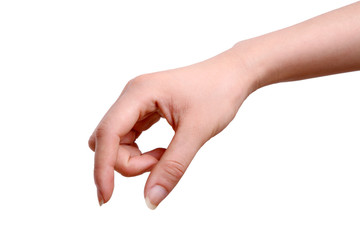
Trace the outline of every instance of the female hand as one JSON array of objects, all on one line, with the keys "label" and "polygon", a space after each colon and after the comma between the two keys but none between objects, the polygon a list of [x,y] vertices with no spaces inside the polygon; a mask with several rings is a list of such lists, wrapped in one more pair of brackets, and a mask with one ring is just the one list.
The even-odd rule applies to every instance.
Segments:
[{"label": "female hand", "polygon": [[[118,99],[106,114],[94,132],[89,141],[90,148],[95,151],[95,180],[98,190],[99,204],[109,201],[113,190],[113,169],[126,176],[134,176],[147,171],[151,171],[145,187],[145,197],[149,207],[154,208],[170,193],[182,176],[200,147],[207,141],[226,127],[248,95],[260,87],[279,82],[290,81],[360,70],[360,1],[330,12],[293,26],[252,39],[240,42],[229,50],[206,61],[182,68],[140,76],[129,82]],[[135,143],[137,137],[157,121],[163,116],[176,132],[167,150],[158,149],[142,154]]]},{"label": "female hand", "polygon": [[[125,176],[135,176],[151,170],[146,184],[144,193],[148,206],[153,209],[171,192],[182,176],[197,152],[203,144],[225,128],[234,117],[237,111],[244,100],[255,88],[254,79],[248,72],[246,63],[231,49],[206,61],[182,68],[139,76],[128,83],[117,100],[105,115],[90,138],[89,143],[90,148],[95,152],[95,160],[94,177],[98,192],[98,198],[100,205],[107,202],[111,197],[114,186],[114,170]],[[159,148],[142,154],[135,142],[141,133],[149,128],[161,118],[163,116],[176,132],[167,150]]]}]

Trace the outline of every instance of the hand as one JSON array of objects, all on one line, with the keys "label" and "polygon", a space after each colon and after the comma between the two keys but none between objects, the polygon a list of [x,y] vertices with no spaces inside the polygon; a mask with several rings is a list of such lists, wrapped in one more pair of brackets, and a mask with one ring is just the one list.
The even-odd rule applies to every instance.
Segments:
[{"label": "hand", "polygon": [[[153,209],[169,194],[181,178],[197,152],[205,142],[225,128],[234,117],[241,104],[250,93],[255,90],[254,78],[250,77],[247,66],[232,49],[203,62],[177,69],[139,76],[128,83],[117,100],[105,115],[89,139],[89,146],[95,153],[94,177],[98,192],[98,198],[100,205],[107,202],[111,197],[114,186],[114,170],[125,176],[135,176],[151,170],[144,192],[148,206]],[[163,116],[176,132],[167,149],[158,148],[142,154],[135,142],[141,133],[149,128]]]},{"label": "hand", "polygon": [[[135,176],[151,170],[144,192],[146,200],[150,208],[154,208],[168,195],[178,182],[201,146],[212,137],[224,129],[234,117],[238,109],[249,94],[260,87],[279,82],[297,80],[356,70],[360,70],[359,23],[360,2],[350,5],[282,30],[240,42],[231,49],[206,61],[186,67],[167,71],[140,76],[129,82],[118,99],[106,114],[90,138],[89,143],[90,148],[95,151],[95,165],[94,174],[100,204],[107,202],[110,198],[114,187],[114,169],[125,176]],[[164,117],[176,132],[167,150],[155,149],[147,153],[142,154],[135,143],[136,138],[144,131],[158,121],[160,117]]]}]

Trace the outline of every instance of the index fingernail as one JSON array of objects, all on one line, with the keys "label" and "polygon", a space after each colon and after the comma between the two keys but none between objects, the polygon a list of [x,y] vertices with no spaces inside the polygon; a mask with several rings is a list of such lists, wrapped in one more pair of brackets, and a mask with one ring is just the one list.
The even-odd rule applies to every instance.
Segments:
[{"label": "index fingernail", "polygon": [[98,201],[100,206],[102,206],[104,204],[104,200],[100,191],[98,189],[97,191]]}]

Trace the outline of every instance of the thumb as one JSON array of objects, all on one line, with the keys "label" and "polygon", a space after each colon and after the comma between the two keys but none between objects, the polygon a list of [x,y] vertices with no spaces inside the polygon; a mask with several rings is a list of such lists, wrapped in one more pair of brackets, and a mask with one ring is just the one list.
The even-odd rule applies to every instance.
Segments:
[{"label": "thumb", "polygon": [[176,132],[168,148],[151,172],[147,181],[144,192],[147,206],[151,209],[155,209],[166,196],[172,191],[183,175],[197,152],[204,143],[198,134],[189,130],[192,128],[179,128]]}]

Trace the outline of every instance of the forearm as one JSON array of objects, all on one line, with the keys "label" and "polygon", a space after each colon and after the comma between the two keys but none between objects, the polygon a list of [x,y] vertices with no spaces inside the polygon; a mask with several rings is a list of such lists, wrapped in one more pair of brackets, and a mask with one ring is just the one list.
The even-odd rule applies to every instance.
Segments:
[{"label": "forearm", "polygon": [[360,1],[353,4],[319,16],[291,27],[238,43],[232,49],[238,56],[242,56],[242,63],[246,62],[247,67],[253,71],[254,75],[254,88],[256,89],[273,83],[305,79],[339,73],[360,70]]}]

